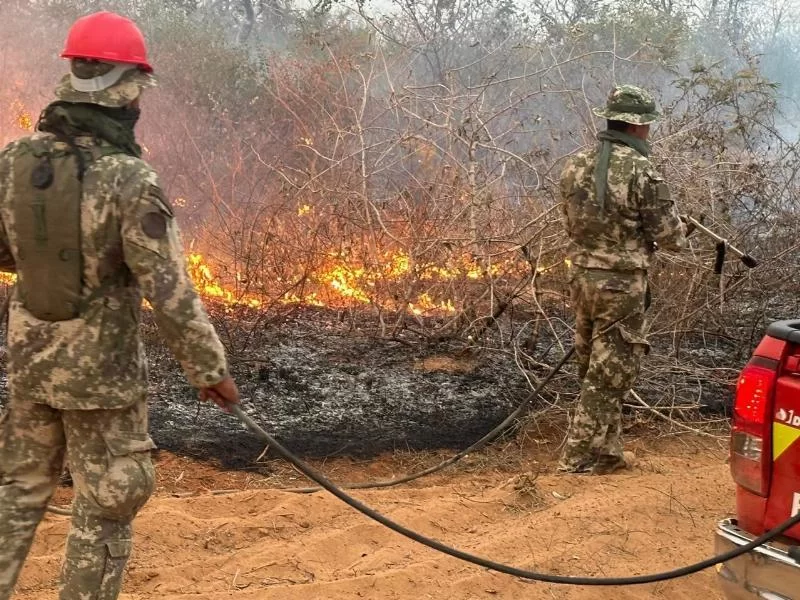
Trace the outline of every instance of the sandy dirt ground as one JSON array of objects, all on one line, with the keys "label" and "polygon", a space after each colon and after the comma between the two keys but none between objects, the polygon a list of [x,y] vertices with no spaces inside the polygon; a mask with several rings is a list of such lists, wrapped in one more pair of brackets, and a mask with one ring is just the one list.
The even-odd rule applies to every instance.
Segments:
[{"label": "sandy dirt ground", "polygon": [[[277,486],[306,485],[305,480],[279,460],[270,461],[271,475],[225,471],[162,452],[158,456],[159,488],[136,522],[136,549],[128,568],[124,600],[264,599],[525,599],[584,600],[602,598],[618,600],[660,598],[675,600],[720,599],[713,570],[663,584],[621,588],[566,587],[525,581],[466,564],[424,548],[368,520],[328,494],[299,495],[276,490]],[[673,568],[712,555],[714,522],[732,511],[734,498],[723,442],[697,437],[662,437],[648,432],[627,437],[638,458],[635,469],[606,477],[560,476],[553,472],[555,444],[531,434],[466,459],[453,469],[402,488],[355,492],[357,496],[385,514],[425,534],[465,550],[522,567],[562,574],[612,576],[641,574]],[[15,596],[21,600],[52,600],[68,519],[50,514],[41,526]],[[396,453],[368,461],[341,459],[313,463],[338,481],[390,477],[435,463],[447,453]],[[62,504],[69,502],[70,488],[63,488],[55,499]]]}]

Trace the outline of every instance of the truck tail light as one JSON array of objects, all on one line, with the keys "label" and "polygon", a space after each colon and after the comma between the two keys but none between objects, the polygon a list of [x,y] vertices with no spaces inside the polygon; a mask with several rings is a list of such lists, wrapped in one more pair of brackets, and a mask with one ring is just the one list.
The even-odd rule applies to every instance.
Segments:
[{"label": "truck tail light", "polygon": [[763,496],[768,495],[771,472],[771,438],[773,391],[777,375],[776,371],[752,362],[742,372],[738,381],[734,405],[734,420],[731,438],[731,472],[737,484],[754,493]]}]

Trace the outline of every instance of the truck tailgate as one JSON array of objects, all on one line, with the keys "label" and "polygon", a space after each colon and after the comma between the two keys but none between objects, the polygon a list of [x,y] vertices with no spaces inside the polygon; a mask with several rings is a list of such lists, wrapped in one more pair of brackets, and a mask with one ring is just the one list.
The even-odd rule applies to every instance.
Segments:
[{"label": "truck tailgate", "polygon": [[[800,511],[800,374],[786,374],[779,377],[776,386],[772,436],[772,447],[773,461],[770,491],[764,523],[766,528],[772,528]],[[800,526],[796,526],[787,532],[788,537],[800,540]]]}]

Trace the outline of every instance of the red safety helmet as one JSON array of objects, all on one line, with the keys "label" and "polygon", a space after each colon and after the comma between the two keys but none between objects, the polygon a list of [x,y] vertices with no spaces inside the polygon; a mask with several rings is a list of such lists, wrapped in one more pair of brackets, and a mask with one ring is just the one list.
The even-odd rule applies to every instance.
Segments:
[{"label": "red safety helmet", "polygon": [[133,21],[111,12],[103,11],[78,19],[70,30],[61,56],[68,59],[79,58],[136,65],[147,73],[154,71],[148,61],[146,46],[143,34]]}]

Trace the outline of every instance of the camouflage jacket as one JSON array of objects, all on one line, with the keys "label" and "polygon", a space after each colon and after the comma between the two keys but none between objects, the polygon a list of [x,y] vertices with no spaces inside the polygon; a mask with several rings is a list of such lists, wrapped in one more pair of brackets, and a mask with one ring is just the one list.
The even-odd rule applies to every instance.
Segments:
[{"label": "camouflage jacket", "polygon": [[[105,156],[90,164],[84,176],[81,209],[81,246],[83,266],[83,298],[90,299],[80,317],[58,322],[41,321],[27,311],[16,293],[10,304],[8,335],[9,359],[9,384],[11,392],[60,409],[120,409],[146,397],[147,367],[139,332],[140,312],[143,295],[151,306],[161,334],[178,360],[191,384],[198,387],[216,384],[228,373],[224,350],[187,273],[178,226],[159,186],[156,174],[147,163],[131,156],[116,154]],[[0,270],[14,271],[17,253],[14,218],[11,208],[15,155],[22,151],[19,142],[13,142],[0,152]],[[80,146],[102,143],[88,138],[76,139]],[[116,283],[100,285],[109,278]]]},{"label": "camouflage jacket", "polygon": [[586,268],[625,271],[648,269],[655,243],[662,249],[677,251],[686,246],[685,231],[667,185],[646,157],[624,144],[614,143],[609,161],[608,184],[604,206],[597,201],[594,173],[598,148],[579,153],[570,158],[561,174],[560,185],[564,221],[569,240],[568,257],[574,265]]}]

